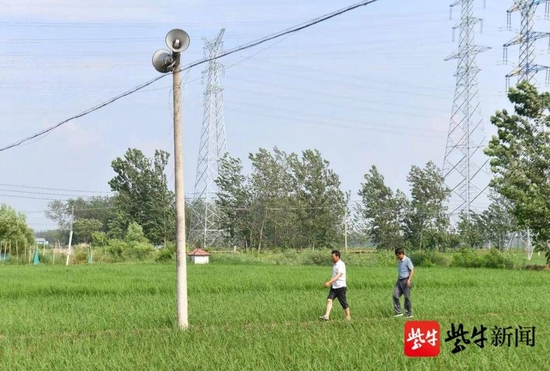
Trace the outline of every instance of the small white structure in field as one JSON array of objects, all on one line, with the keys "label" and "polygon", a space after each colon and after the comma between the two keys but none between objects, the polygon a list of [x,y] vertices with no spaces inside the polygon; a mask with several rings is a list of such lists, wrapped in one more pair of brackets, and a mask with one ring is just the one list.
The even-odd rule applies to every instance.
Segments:
[{"label": "small white structure in field", "polygon": [[210,253],[207,252],[199,248],[198,248],[188,253],[188,255],[194,264],[207,264],[209,263],[209,259]]}]

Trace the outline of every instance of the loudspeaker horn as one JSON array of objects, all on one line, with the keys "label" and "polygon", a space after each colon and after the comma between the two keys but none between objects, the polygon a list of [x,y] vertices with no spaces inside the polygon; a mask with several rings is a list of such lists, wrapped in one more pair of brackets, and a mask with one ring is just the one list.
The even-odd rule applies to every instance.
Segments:
[{"label": "loudspeaker horn", "polygon": [[167,45],[172,51],[176,53],[180,53],[186,50],[189,46],[190,42],[190,38],[188,34],[184,31],[180,29],[172,29],[167,35],[165,40]]},{"label": "loudspeaker horn", "polygon": [[162,49],[155,52],[152,59],[152,63],[155,68],[158,72],[165,73],[170,72],[173,66],[174,60],[172,52]]}]

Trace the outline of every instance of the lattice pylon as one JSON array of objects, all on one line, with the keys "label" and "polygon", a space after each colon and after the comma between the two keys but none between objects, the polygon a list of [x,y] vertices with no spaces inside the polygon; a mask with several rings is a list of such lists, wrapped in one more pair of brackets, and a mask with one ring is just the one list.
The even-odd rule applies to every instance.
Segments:
[{"label": "lattice pylon", "polygon": [[539,4],[546,3],[545,16],[548,17],[550,13],[550,0],[515,0],[513,5],[507,12],[507,26],[510,31],[511,27],[511,17],[513,12],[519,12],[521,17],[521,29],[519,34],[511,40],[503,45],[503,56],[505,64],[508,58],[508,48],[511,46],[519,45],[519,63],[510,73],[506,75],[506,91],[509,87],[509,82],[511,77],[518,77],[518,83],[522,81],[527,81],[533,84],[537,84],[534,78],[537,73],[542,71],[546,71],[546,85],[550,85],[550,67],[536,64],[535,59],[536,55],[535,46],[536,41],[543,38],[549,38],[550,43],[550,33],[533,31],[535,14]]},{"label": "lattice pylon", "polygon": [[527,256],[528,260],[531,260],[534,251],[534,247],[532,243],[532,239],[530,233],[529,227],[525,232],[517,232],[513,233],[509,240],[505,250],[510,250],[511,246],[514,241],[519,244],[520,242],[523,246],[523,249]]},{"label": "lattice pylon", "polygon": [[203,78],[206,77],[207,81],[206,89],[204,93],[204,105],[203,122],[201,135],[192,209],[191,229],[190,233],[191,243],[206,248],[212,247],[221,242],[222,232],[219,224],[220,216],[215,204],[217,188],[215,181],[218,175],[219,161],[227,151],[226,135],[223,108],[223,89],[220,83],[220,76],[223,71],[223,66],[216,58],[221,51],[223,45],[222,38],[226,29],[222,29],[216,38],[211,41],[205,39],[205,45],[204,49],[205,55],[210,61],[207,69],[203,71]]},{"label": "lattice pylon", "polygon": [[483,154],[483,149],[486,143],[486,136],[484,132],[477,77],[480,70],[477,66],[476,61],[477,55],[489,49],[475,44],[475,25],[482,25],[482,20],[473,16],[473,0],[459,0],[451,4],[451,12],[454,7],[461,5],[461,20],[453,29],[453,36],[455,31],[459,29],[459,49],[444,60],[458,60],[456,74],[456,86],[442,171],[447,186],[452,190],[451,201],[458,201],[451,208],[453,215],[464,211],[468,218],[473,210],[472,203],[482,195],[488,185],[480,184],[479,175],[484,172],[488,161]]},{"label": "lattice pylon", "polygon": [[[506,90],[509,90],[509,82],[511,77],[517,77],[517,82],[526,81],[534,85],[537,83],[535,77],[538,72],[546,71],[546,86],[550,85],[550,66],[536,64],[535,60],[536,56],[535,44],[538,39],[549,38],[549,44],[548,48],[550,52],[550,33],[533,31],[535,15],[539,5],[545,2],[545,17],[548,18],[550,14],[550,0],[515,0],[513,6],[507,12],[507,28],[511,31],[511,17],[514,12],[519,12],[521,20],[521,26],[520,33],[511,40],[503,45],[503,53],[504,61],[507,62],[508,54],[508,48],[511,46],[519,45],[519,61],[517,67],[513,69],[510,73],[506,75]],[[510,240],[509,247],[515,237],[525,243],[525,251],[529,260],[531,259],[534,249],[532,243],[529,228],[526,232],[516,232]],[[545,131],[545,123],[542,122],[539,129],[543,132]]]}]

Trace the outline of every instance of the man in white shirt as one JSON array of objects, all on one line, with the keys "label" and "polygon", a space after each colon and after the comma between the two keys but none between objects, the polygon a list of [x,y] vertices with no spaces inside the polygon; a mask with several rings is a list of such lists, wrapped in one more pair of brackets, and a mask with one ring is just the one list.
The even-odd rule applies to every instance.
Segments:
[{"label": "man in white shirt", "polygon": [[341,254],[338,250],[334,250],[331,252],[331,256],[333,263],[332,278],[324,284],[324,287],[331,287],[327,299],[326,314],[320,317],[321,320],[328,321],[332,307],[333,298],[337,298],[345,311],[346,320],[351,320],[350,313],[350,309],[346,299],[347,284],[346,283],[346,267],[344,262],[340,258]]}]

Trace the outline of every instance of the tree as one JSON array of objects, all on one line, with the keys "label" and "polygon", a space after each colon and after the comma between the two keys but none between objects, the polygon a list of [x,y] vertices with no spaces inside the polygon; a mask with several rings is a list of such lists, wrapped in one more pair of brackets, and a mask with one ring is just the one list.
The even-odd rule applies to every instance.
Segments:
[{"label": "tree", "polygon": [[[58,239],[64,243],[68,243],[71,214],[74,209],[74,219],[79,220],[84,219],[89,220],[94,219],[101,223],[101,231],[105,233],[109,232],[109,226],[115,215],[116,196],[96,196],[88,198],[78,198],[65,201],[56,200],[49,203],[45,213],[48,218],[58,224],[59,232]],[[75,235],[75,243],[84,242],[89,242],[89,240],[85,241],[81,241],[79,236]]]},{"label": "tree", "polygon": [[411,242],[413,246],[418,246],[420,251],[426,243],[431,249],[442,243],[442,238],[449,225],[449,220],[445,203],[450,195],[450,189],[444,185],[445,180],[440,171],[434,163],[430,161],[423,170],[417,166],[412,167],[407,179],[411,187],[411,200],[409,209],[407,214],[407,239]]},{"label": "tree", "polygon": [[353,207],[349,208],[349,216],[347,220],[348,228],[347,226],[348,236],[348,246],[359,246],[363,247],[368,245],[371,242],[368,231],[368,223],[363,214],[363,209],[360,203],[356,203]]},{"label": "tree", "polygon": [[500,194],[493,192],[491,195],[491,202],[488,208],[479,216],[483,229],[485,240],[491,243],[491,245],[495,246],[500,250],[504,250],[513,233],[517,231],[517,227],[514,216],[512,214],[511,205],[509,201]]},{"label": "tree", "polygon": [[222,230],[226,232],[226,241],[232,245],[240,245],[246,247],[251,246],[251,222],[250,218],[251,196],[250,186],[247,182],[248,178],[242,174],[243,167],[240,159],[233,158],[226,154],[220,161],[220,165],[218,173],[218,177],[215,181],[218,187],[218,191],[216,200],[216,204],[220,211],[221,217],[220,221]]},{"label": "tree", "polygon": [[362,197],[362,213],[368,224],[368,232],[373,243],[377,244],[378,248],[389,249],[403,246],[403,227],[405,219],[405,214],[408,203],[406,196],[398,190],[394,193],[391,188],[385,185],[384,178],[378,171],[376,166],[372,166],[368,174],[364,175],[365,182],[361,184],[361,189],[358,194]]},{"label": "tree", "polygon": [[549,110],[550,106],[550,93],[539,93],[534,86],[524,81],[515,88],[510,89],[508,97],[514,108],[514,113],[510,113],[506,110],[498,111],[491,117],[491,121],[498,129],[498,135],[492,138],[485,152],[490,158],[491,169],[494,175],[490,185],[511,202],[511,209],[519,227],[523,229],[530,228],[533,235],[533,240],[538,250],[542,250],[546,252],[547,263],[550,264],[550,146],[548,130],[550,126]]},{"label": "tree", "polygon": [[252,172],[250,179],[252,201],[250,207],[250,218],[252,222],[252,238],[259,251],[263,247],[288,247],[297,245],[296,237],[298,228],[298,217],[294,208],[297,207],[293,193],[296,189],[289,165],[289,156],[296,157],[295,153],[290,155],[275,146],[273,153],[261,148],[258,153],[249,155],[252,165]]},{"label": "tree", "polygon": [[92,233],[91,237],[91,241],[94,246],[99,247],[103,247],[107,246],[109,241],[105,232],[97,231]]},{"label": "tree", "polygon": [[145,237],[142,226],[135,222],[130,222],[128,228],[125,238],[126,241],[130,243],[147,243],[149,242],[147,238]]},{"label": "tree", "polygon": [[337,243],[341,243],[343,234],[342,226],[346,205],[345,195],[340,188],[340,181],[338,175],[329,167],[330,163],[322,158],[319,150],[307,150],[302,153],[301,160],[294,156],[288,157],[293,176],[293,184],[295,188],[297,210],[307,246],[314,246],[332,247]]},{"label": "tree", "polygon": [[226,156],[221,160],[219,173],[216,182],[219,187],[216,203],[222,215],[221,224],[229,243],[239,243],[247,247],[254,247],[258,249],[277,247],[285,248],[294,247],[329,247],[342,240],[342,224],[345,207],[344,194],[339,190],[340,182],[338,176],[329,167],[328,161],[324,160],[319,151],[311,150],[304,151],[301,157],[294,153],[287,154],[276,147],[272,152],[260,148],[258,153],[249,155],[253,170],[249,176],[242,175],[242,161]]},{"label": "tree", "polygon": [[96,232],[100,232],[103,226],[100,220],[94,219],[77,219],[74,223],[73,227],[75,240],[77,238],[79,239],[77,240],[85,243],[89,243],[92,239],[93,234]]},{"label": "tree", "polygon": [[45,212],[46,217],[58,224],[59,230],[69,229],[69,226],[71,218],[71,210],[67,203],[60,200],[56,200],[50,202],[46,211]]},{"label": "tree", "polygon": [[3,246],[9,246],[10,248],[18,246],[22,249],[27,246],[33,244],[34,240],[33,230],[26,224],[26,216],[22,213],[17,213],[16,210],[3,203],[0,207],[0,241],[2,241]]},{"label": "tree", "polygon": [[472,212],[470,213],[470,217],[464,212],[462,212],[459,217],[459,221],[457,225],[458,233],[461,243],[465,246],[471,248],[481,248],[485,242],[484,233],[484,227],[483,222],[479,214]]},{"label": "tree", "polygon": [[112,190],[117,192],[116,203],[116,212],[109,224],[112,236],[121,238],[131,222],[135,222],[142,226],[145,236],[154,243],[164,243],[175,239],[175,198],[174,193],[168,190],[166,177],[164,170],[168,162],[169,154],[161,150],[156,150],[153,159],[148,159],[139,149],[128,149],[123,158],[117,158],[112,163],[112,167],[117,175],[108,182]]}]

